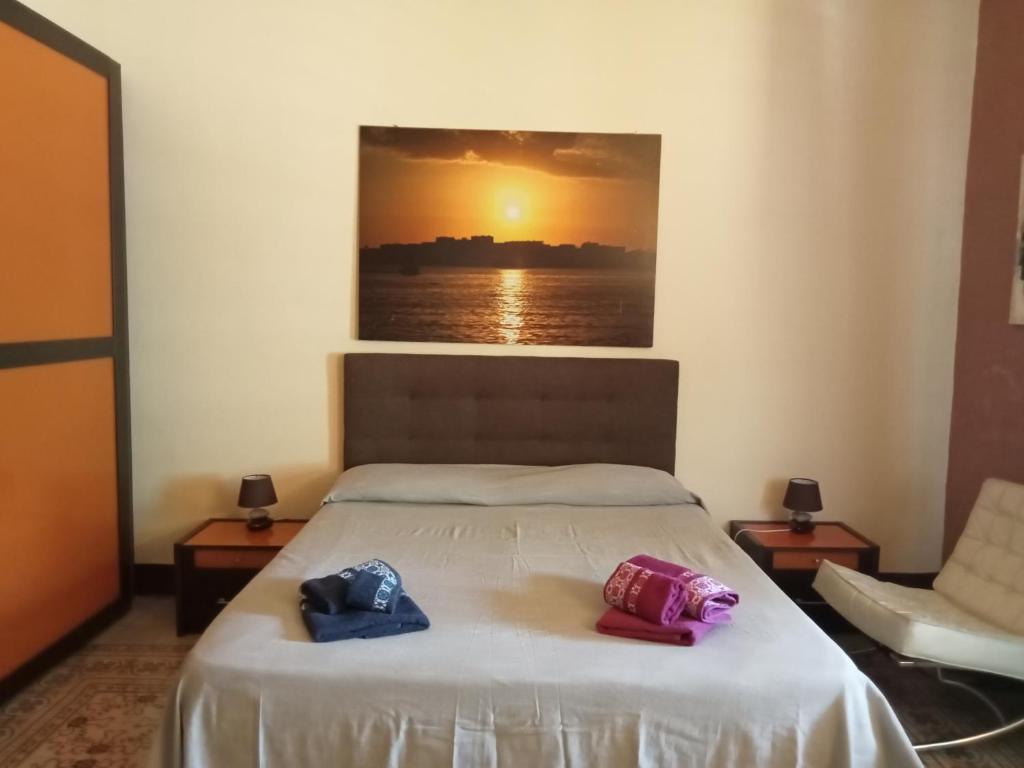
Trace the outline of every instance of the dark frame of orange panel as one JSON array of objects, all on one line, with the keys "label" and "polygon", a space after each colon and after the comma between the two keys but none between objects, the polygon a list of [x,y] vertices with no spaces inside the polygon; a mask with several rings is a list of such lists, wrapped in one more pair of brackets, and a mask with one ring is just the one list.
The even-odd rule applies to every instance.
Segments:
[{"label": "dark frame of orange panel", "polygon": [[8,343],[0,343],[0,369],[99,358],[112,358],[114,367],[120,592],[118,599],[0,682],[0,701],[7,698],[40,673],[83,644],[97,632],[126,611],[131,605],[133,546],[128,337],[122,118],[120,65],[109,57],[15,0],[0,0],[0,21],[108,79],[108,97],[111,262],[113,335],[109,337]]}]

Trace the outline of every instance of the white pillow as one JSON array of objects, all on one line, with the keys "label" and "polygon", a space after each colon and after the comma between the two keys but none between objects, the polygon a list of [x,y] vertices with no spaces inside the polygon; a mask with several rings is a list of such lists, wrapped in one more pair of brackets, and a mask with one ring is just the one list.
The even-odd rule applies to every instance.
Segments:
[{"label": "white pillow", "polygon": [[612,464],[585,464],[560,466],[479,465],[461,464],[368,464],[351,468],[343,473],[325,498],[324,503],[351,501],[457,504],[496,506],[543,504],[562,504],[580,506],[650,506],[696,503],[696,497],[683,487],[675,477],[663,471],[647,467]]}]

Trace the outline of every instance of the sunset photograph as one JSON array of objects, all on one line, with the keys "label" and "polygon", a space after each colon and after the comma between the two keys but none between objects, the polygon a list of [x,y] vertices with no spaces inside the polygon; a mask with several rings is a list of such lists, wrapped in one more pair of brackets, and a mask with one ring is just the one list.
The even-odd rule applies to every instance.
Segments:
[{"label": "sunset photograph", "polygon": [[377,340],[645,347],[652,346],[660,152],[659,135],[435,129],[363,126],[360,130],[359,175],[359,338]]}]

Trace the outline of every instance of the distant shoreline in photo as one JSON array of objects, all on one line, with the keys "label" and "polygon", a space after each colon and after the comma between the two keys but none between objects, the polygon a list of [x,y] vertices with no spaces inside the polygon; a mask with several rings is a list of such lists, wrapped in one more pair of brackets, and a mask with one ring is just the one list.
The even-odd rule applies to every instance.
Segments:
[{"label": "distant shoreline in photo", "polygon": [[419,243],[394,243],[360,249],[360,270],[369,272],[406,271],[428,267],[533,268],[606,269],[633,269],[654,271],[656,252],[647,250],[628,250],[623,246],[586,242],[580,245],[568,244],[551,245],[540,241],[513,241],[497,242],[491,235],[479,235],[466,238],[439,236],[432,241]]}]

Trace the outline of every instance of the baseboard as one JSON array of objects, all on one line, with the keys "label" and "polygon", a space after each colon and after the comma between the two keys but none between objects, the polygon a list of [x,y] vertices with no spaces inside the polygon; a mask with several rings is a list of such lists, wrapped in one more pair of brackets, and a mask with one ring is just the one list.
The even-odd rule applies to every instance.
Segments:
[{"label": "baseboard", "polygon": [[0,680],[0,705],[42,674],[84,646],[100,632],[126,613],[131,606],[131,598],[127,597],[118,600],[89,619],[6,677]]},{"label": "baseboard", "polygon": [[137,563],[134,567],[134,586],[136,595],[173,595],[175,591],[174,565],[170,564],[157,564]]},{"label": "baseboard", "polygon": [[878,575],[879,580],[898,584],[904,586],[918,588],[931,588],[934,580],[938,574],[937,572],[909,573],[892,572],[886,573],[880,572]]}]

